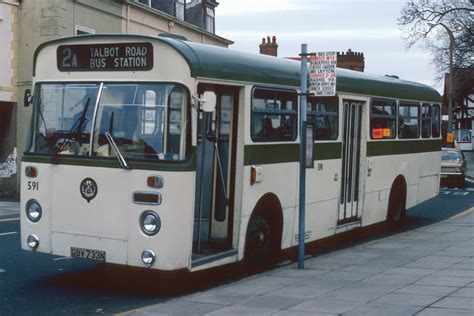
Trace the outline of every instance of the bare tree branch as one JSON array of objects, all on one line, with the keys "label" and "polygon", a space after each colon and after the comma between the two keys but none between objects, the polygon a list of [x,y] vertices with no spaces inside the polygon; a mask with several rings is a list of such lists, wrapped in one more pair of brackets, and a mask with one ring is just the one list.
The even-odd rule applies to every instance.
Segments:
[{"label": "bare tree branch", "polygon": [[474,55],[473,56],[474,38],[474,0],[409,0],[402,9],[397,22],[404,33],[402,37],[406,42],[407,50],[417,43],[421,43],[425,49],[431,52],[432,58],[432,64],[434,65],[438,79],[442,78],[447,71],[449,62],[448,54],[449,50],[449,35],[446,29],[439,26],[442,24],[452,32],[454,37],[454,67],[461,68],[473,67]]}]

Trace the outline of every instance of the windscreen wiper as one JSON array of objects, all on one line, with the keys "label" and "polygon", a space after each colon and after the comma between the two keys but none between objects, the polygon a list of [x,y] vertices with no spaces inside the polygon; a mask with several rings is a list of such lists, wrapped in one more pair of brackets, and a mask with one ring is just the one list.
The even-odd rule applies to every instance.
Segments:
[{"label": "windscreen wiper", "polygon": [[63,151],[65,146],[70,139],[76,134],[76,137],[78,137],[82,131],[84,124],[89,120],[86,118],[86,114],[88,110],[90,102],[91,97],[88,97],[84,105],[83,111],[82,112],[79,118],[76,120],[66,136],[63,140],[62,142],[57,148],[54,154],[51,159],[52,164],[53,163],[57,163],[57,159],[61,151],[62,152]]},{"label": "windscreen wiper", "polygon": [[109,131],[106,132],[105,135],[109,143],[113,149],[120,164],[123,169],[129,170],[131,169],[123,156],[120,151],[114,140],[113,135],[112,137],[113,129],[114,112],[112,112],[111,115],[109,123]]}]

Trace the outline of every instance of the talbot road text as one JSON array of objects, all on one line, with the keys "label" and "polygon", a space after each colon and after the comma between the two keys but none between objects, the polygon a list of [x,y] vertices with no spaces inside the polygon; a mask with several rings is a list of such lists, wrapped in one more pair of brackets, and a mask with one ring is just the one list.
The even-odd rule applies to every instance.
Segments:
[{"label": "talbot road text", "polygon": [[57,51],[58,63],[58,69],[61,71],[135,71],[150,70],[153,66],[153,46],[149,43],[115,43],[113,44],[70,45],[63,45],[59,47]]}]

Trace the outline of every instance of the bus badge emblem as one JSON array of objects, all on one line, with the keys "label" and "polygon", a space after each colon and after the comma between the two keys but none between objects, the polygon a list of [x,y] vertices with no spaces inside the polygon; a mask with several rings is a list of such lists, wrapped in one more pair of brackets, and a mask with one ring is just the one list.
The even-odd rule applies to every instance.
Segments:
[{"label": "bus badge emblem", "polygon": [[96,197],[98,191],[98,187],[96,181],[91,178],[86,178],[81,182],[80,187],[80,192],[82,197],[89,203],[90,203],[90,201]]}]

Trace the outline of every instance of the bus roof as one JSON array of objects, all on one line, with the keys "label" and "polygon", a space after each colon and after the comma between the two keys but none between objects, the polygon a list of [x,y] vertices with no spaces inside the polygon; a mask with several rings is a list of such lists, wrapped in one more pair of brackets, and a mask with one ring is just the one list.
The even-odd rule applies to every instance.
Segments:
[{"label": "bus roof", "polygon": [[[95,35],[84,35],[58,39],[41,44],[35,52],[34,60],[36,64],[36,58],[39,52],[44,46],[69,41],[79,41],[103,38],[108,39],[115,38],[133,38],[152,41],[159,41],[165,43],[173,48],[185,58],[189,65],[192,77],[211,78],[236,81],[251,82],[300,87],[300,62],[288,59],[256,54],[251,54],[215,46],[202,44],[165,37],[123,34],[97,34]],[[411,100],[415,100],[431,102],[441,102],[441,97],[435,89],[419,83],[403,80],[390,76],[373,75],[361,72],[337,68],[337,82],[336,91],[341,92]]]}]

